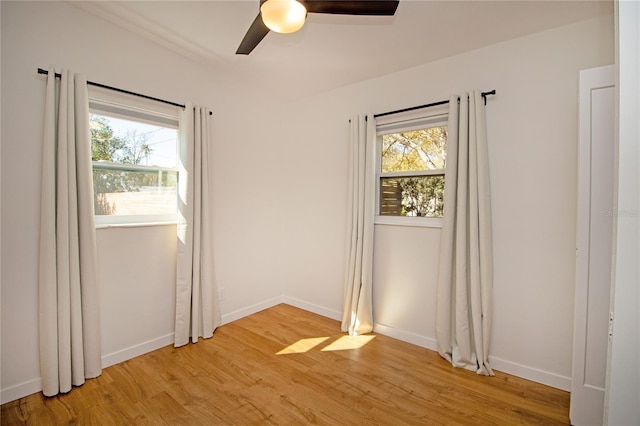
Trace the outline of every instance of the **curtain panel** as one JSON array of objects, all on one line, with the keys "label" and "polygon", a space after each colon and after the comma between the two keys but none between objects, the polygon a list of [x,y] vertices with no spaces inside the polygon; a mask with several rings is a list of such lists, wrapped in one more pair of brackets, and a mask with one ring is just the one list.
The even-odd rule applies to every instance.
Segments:
[{"label": "curtain panel", "polygon": [[481,92],[477,90],[451,97],[449,104],[449,117],[446,165],[446,180],[444,198],[444,209],[437,294],[436,332],[439,354],[456,366],[472,370],[482,375],[494,375],[487,360],[491,333],[493,270],[491,213],[489,178],[489,167],[485,111]]},{"label": "curtain panel", "polygon": [[187,344],[190,338],[193,343],[197,342],[199,337],[210,338],[221,321],[221,316],[214,274],[213,251],[211,164],[209,117],[209,109],[188,104],[180,118],[180,139],[178,197],[178,216],[177,235],[178,239],[177,256],[175,342],[176,347]]},{"label": "curtain panel", "polygon": [[375,200],[375,169],[376,124],[372,114],[365,115],[361,114],[353,117],[351,121],[349,181],[348,188],[348,204],[346,269],[344,283],[342,330],[352,335],[357,335],[371,332],[373,328],[372,303],[373,251]]},{"label": "curtain panel", "polygon": [[86,379],[101,375],[101,341],[99,315],[99,291],[97,277],[97,260],[95,231],[88,99],[86,81],[83,77],[63,70],[59,82],[56,81],[55,70],[49,68],[46,91],[43,147],[39,257],[39,327],[40,361],[43,392],[46,396],[69,392],[73,386],[82,385]]}]

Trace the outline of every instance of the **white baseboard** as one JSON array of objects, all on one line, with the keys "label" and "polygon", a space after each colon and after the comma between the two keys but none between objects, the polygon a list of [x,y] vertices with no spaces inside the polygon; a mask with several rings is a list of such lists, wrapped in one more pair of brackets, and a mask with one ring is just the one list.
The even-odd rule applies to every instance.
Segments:
[{"label": "white baseboard", "polygon": [[172,344],[174,343],[174,333],[171,333],[164,336],[159,337],[130,347],[108,354],[102,356],[102,369],[136,357]]},{"label": "white baseboard", "polygon": [[435,339],[424,336],[396,328],[376,323],[374,326],[374,332],[425,348],[436,351],[437,349],[437,343]]},{"label": "white baseboard", "polygon": [[[492,369],[538,383],[566,391],[570,391],[571,387],[571,378],[520,364],[491,356],[489,356],[489,363]],[[437,342],[435,339],[380,324],[374,324],[374,332],[388,336],[432,350],[437,352]]]},{"label": "white baseboard", "polygon": [[41,391],[42,389],[42,383],[41,378],[38,378],[7,388],[0,390],[0,404],[4,404],[18,399]]},{"label": "white baseboard", "polygon": [[[136,357],[174,343],[174,332],[170,334],[135,345],[101,357],[101,363],[103,369],[116,364]],[[29,395],[42,391],[42,383],[41,378],[37,378],[5,389],[0,390],[0,403],[4,404]]]},{"label": "white baseboard", "polygon": [[491,356],[489,356],[489,363],[492,369],[516,376],[521,378],[566,391],[570,392],[571,388],[571,378],[531,367]]},{"label": "white baseboard", "polygon": [[284,296],[283,302],[292,306],[338,321],[342,321],[342,313],[338,311],[331,309],[315,304],[310,303],[293,297]]},{"label": "white baseboard", "polygon": [[[538,383],[566,391],[570,391],[571,387],[571,378],[498,358],[490,356],[489,361],[492,368],[496,370]],[[387,336],[431,350],[437,351],[437,343],[436,339],[382,324],[374,323],[374,332]],[[337,311],[291,297],[283,296],[283,302],[302,309],[330,318],[340,321],[343,314]]]},{"label": "white baseboard", "polygon": [[[498,358],[490,356],[489,361],[492,368],[499,371],[566,391],[570,391],[571,385],[571,378]],[[291,305],[325,317],[340,321],[342,316],[341,312],[298,299],[283,295],[235,311],[222,316],[222,324],[226,324],[282,303],[286,303]],[[105,368],[174,343],[174,334],[173,333],[109,354],[102,356],[102,367]],[[437,343],[435,339],[411,332],[380,324],[374,324],[374,332],[394,338],[432,350],[437,351]],[[7,403],[42,390],[41,377],[26,382],[0,390],[0,403]]]},{"label": "white baseboard", "polygon": [[227,324],[234,321],[239,319],[269,308],[284,302],[284,296],[278,296],[260,303],[252,305],[248,307],[240,309],[230,313],[222,315],[222,325]]}]

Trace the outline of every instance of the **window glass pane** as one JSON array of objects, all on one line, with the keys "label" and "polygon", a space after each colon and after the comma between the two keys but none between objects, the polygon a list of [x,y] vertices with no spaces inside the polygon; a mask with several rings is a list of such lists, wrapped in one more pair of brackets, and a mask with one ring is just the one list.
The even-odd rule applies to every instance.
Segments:
[{"label": "window glass pane", "polygon": [[387,216],[410,216],[433,217],[442,217],[443,213],[444,180],[444,175],[430,175],[418,177],[381,178],[380,183],[380,215]]},{"label": "window glass pane", "polygon": [[140,216],[175,214],[177,210],[176,192],[177,178],[177,152],[178,130],[169,128],[100,115],[90,114],[90,127],[92,147],[94,197],[95,214],[103,216]]},{"label": "window glass pane", "polygon": [[176,167],[178,131],[170,128],[100,115],[90,114],[90,127],[92,146],[92,161],[106,161],[127,164],[168,167]]},{"label": "window glass pane", "polygon": [[170,170],[131,171],[94,166],[93,172],[94,188],[94,206],[96,215],[142,215],[171,214],[176,212],[176,192],[177,172]]},{"label": "window glass pane", "polygon": [[382,154],[381,169],[382,173],[394,172],[444,169],[446,159],[447,125],[429,128],[382,135]]}]

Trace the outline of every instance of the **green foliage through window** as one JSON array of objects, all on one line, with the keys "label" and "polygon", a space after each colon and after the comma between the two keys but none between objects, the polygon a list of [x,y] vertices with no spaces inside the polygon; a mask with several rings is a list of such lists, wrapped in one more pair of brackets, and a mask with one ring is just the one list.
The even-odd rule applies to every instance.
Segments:
[{"label": "green foliage through window", "polygon": [[[176,209],[176,198],[177,173],[175,169],[176,155],[177,130],[116,119],[95,114],[90,114],[90,131],[93,166],[94,205],[96,215],[172,214]],[[118,133],[113,129],[116,124],[120,127]],[[157,165],[158,161],[166,164]],[[165,158],[161,157],[165,151]],[[161,134],[161,139],[156,137]]]},{"label": "green foliage through window", "polygon": [[380,190],[380,215],[401,216],[436,217],[442,217],[444,205],[443,201],[444,189],[444,175],[430,175],[432,176],[397,178],[382,178]]},{"label": "green foliage through window", "polygon": [[435,127],[391,134],[382,136],[382,172],[418,171],[423,170],[433,170],[444,169],[446,164],[446,150],[447,130],[446,126]]},{"label": "green foliage through window", "polygon": [[442,217],[444,205],[443,199],[445,178],[447,129],[446,125],[384,135],[382,137],[380,181],[380,209],[379,214],[385,216]]}]

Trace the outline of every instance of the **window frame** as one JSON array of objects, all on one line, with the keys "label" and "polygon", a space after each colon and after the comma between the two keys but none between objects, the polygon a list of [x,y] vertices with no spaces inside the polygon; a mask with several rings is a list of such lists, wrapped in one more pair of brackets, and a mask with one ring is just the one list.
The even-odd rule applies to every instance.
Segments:
[{"label": "window frame", "polygon": [[[104,170],[122,170],[136,172],[149,172],[158,171],[175,172],[180,180],[179,165],[180,139],[179,108],[96,87],[89,91],[89,114],[160,126],[179,131],[176,143],[176,167],[153,166],[117,163],[102,161],[92,161],[92,174],[95,165]],[[126,227],[168,225],[177,225],[178,218],[177,185],[176,188],[176,213],[168,213],[137,215],[94,215],[95,228]]]},{"label": "window frame", "polygon": [[446,185],[446,167],[442,169],[395,172],[382,172],[382,136],[399,132],[442,126],[448,126],[448,107],[440,107],[436,108],[393,114],[376,120],[376,137],[375,188],[376,186],[374,225],[404,226],[438,228],[442,228],[443,218],[439,217],[393,216],[380,214],[381,204],[381,183],[383,178],[406,177],[444,176]]}]

